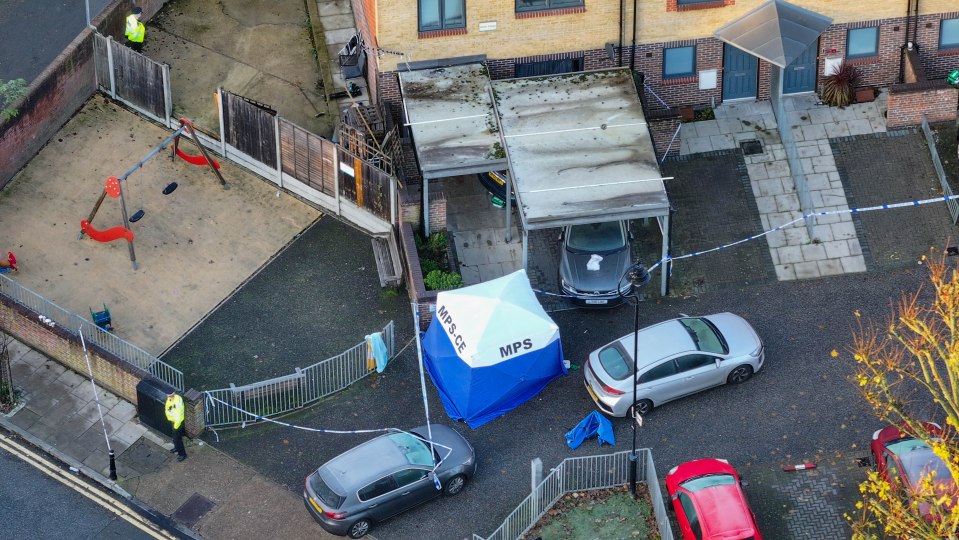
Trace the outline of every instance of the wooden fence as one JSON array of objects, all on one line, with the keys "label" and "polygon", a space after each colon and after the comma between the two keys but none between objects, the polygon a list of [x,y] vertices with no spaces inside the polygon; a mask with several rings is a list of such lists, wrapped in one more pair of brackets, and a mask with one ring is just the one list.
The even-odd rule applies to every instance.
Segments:
[{"label": "wooden fence", "polygon": [[279,122],[280,149],[282,168],[282,172],[289,175],[308,186],[332,198],[336,193],[337,171],[335,163],[336,157],[336,145],[330,141],[314,134],[286,120],[281,118]]},{"label": "wooden fence", "polygon": [[100,34],[95,34],[94,40],[95,69],[98,87],[109,93],[112,98],[125,102],[156,120],[169,126],[172,109],[172,94],[170,88],[169,66],[152,60],[145,56]]},{"label": "wooden fence", "polygon": [[223,137],[228,144],[271,168],[277,168],[276,131],[276,111],[265,105],[244,97],[222,90],[222,115]]}]

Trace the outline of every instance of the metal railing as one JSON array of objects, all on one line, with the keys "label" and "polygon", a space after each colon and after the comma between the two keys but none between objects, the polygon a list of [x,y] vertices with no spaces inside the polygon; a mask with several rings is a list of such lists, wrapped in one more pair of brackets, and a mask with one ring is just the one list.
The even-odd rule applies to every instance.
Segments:
[{"label": "metal railing", "polygon": [[[547,511],[567,493],[595,489],[603,489],[628,484],[629,450],[612,454],[567,458],[551,471],[533,491],[506,519],[490,536],[484,537],[474,534],[472,540],[510,540],[519,539],[531,529]],[[672,531],[661,494],[650,449],[639,449],[637,478],[643,479],[647,485],[662,540],[673,540]]]},{"label": "metal railing", "polygon": [[92,322],[79,315],[64,309],[56,304],[4,275],[0,275],[0,293],[20,305],[36,314],[38,318],[44,317],[79,338],[81,330],[86,342],[94,344],[124,361],[148,372],[157,378],[176,388],[182,392],[184,388],[182,372],[165,363],[153,355],[113,334],[98,327]]},{"label": "metal railing", "polygon": [[[266,417],[282,414],[300,408],[347,387],[375,371],[367,355],[367,342],[364,340],[342,353],[302,369],[296,368],[292,374],[241,386],[232,385],[228,388],[205,391],[210,399],[206,399],[205,416],[206,425],[212,427],[251,422],[255,420],[251,415]],[[382,330],[382,336],[387,348],[387,357],[392,358],[394,354],[394,322],[390,321]]]},{"label": "metal railing", "polygon": [[[943,192],[943,196],[950,197],[955,195],[949,183],[937,150],[934,137],[925,115],[922,116],[921,128],[935,168]],[[954,199],[947,199],[947,205],[954,225],[959,219],[959,203]]]}]

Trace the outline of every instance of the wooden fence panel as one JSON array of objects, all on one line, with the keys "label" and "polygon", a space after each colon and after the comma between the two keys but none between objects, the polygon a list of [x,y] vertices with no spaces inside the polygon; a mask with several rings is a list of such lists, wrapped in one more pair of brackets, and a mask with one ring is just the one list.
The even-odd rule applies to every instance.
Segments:
[{"label": "wooden fence panel", "polygon": [[336,148],[333,143],[302,128],[286,120],[280,118],[280,147],[282,171],[309,186],[331,197],[335,196],[335,189],[336,173],[335,166]]},{"label": "wooden fence panel", "polygon": [[224,136],[228,144],[267,166],[275,168],[277,164],[275,119],[276,112],[268,107],[238,95],[223,91],[223,114]]},{"label": "wooden fence panel", "polygon": [[385,221],[391,222],[391,213],[390,209],[391,199],[390,193],[393,177],[385,172],[369,163],[358,158],[344,148],[339,148],[339,162],[344,163],[354,170],[352,176],[342,169],[338,171],[340,191],[341,196]]},{"label": "wooden fence panel", "polygon": [[100,34],[94,34],[94,46],[95,68],[96,75],[99,86],[109,92],[111,90],[109,65],[108,56],[108,50],[109,42],[108,38]]},{"label": "wooden fence panel", "polygon": [[162,64],[155,62],[147,57],[119,43],[111,42],[112,49],[116,92],[117,96],[150,113],[156,117],[162,119],[166,117],[166,103]]}]

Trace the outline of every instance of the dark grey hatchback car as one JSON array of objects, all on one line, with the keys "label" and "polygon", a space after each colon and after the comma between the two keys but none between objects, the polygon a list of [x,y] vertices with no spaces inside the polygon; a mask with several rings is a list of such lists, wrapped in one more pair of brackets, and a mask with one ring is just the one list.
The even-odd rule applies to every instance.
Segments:
[{"label": "dark grey hatchback car", "polygon": [[399,431],[379,436],[332,459],[305,478],[304,487],[304,503],[316,521],[327,531],[333,534],[358,538],[367,534],[375,523],[380,522],[443,494],[451,496],[460,492],[476,470],[474,451],[467,441],[456,431],[446,426],[430,424],[433,446],[431,451],[426,425],[405,432]]}]

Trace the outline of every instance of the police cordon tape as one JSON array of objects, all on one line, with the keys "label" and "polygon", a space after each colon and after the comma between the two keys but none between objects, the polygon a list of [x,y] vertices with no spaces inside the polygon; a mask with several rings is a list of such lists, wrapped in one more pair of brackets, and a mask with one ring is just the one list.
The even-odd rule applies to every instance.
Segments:
[{"label": "police cordon tape", "polygon": [[[667,257],[658,261],[647,270],[651,272],[665,263],[703,255],[725,249],[766,236],[774,232],[779,231],[794,224],[808,219],[830,215],[853,214],[874,211],[918,206],[926,204],[946,202],[959,199],[959,195],[952,195],[927,199],[877,205],[868,207],[810,213],[758,234],[746,237],[731,243],[675,257]],[[573,295],[560,294],[534,289],[536,293],[549,296],[567,298],[579,298]]]}]

